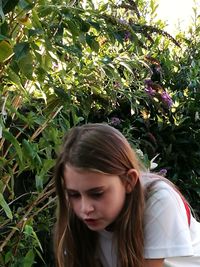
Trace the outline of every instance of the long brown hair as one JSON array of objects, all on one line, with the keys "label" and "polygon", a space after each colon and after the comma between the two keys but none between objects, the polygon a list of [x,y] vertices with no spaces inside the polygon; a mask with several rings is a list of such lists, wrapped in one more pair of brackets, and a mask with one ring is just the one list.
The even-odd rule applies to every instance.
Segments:
[{"label": "long brown hair", "polygon": [[[71,129],[64,139],[62,150],[58,157],[55,169],[55,181],[58,198],[57,223],[56,223],[54,239],[56,267],[92,267],[96,266],[95,257],[97,238],[97,233],[87,228],[76,216],[70,206],[66,198],[63,187],[63,179],[64,165],[69,164],[72,166],[87,170],[94,170],[109,174],[117,175],[122,179],[129,179],[127,173],[132,168],[136,169],[139,173],[142,167],[135,153],[126,139],[118,130],[106,124],[87,124],[82,126],[78,126]],[[139,178],[131,194],[127,194],[124,206],[116,222],[113,230],[118,249],[117,253],[119,262],[121,267],[128,267],[133,266],[144,267],[143,250],[143,224],[144,202],[144,194]]]}]

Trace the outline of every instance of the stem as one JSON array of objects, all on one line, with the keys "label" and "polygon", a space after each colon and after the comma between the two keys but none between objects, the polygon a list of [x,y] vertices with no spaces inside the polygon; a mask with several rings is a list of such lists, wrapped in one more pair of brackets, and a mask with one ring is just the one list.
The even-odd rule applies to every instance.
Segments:
[{"label": "stem", "polygon": [[[26,223],[27,219],[27,218],[34,208],[43,201],[47,198],[53,193],[55,192],[55,188],[54,187],[47,192],[46,193],[47,188],[52,184],[50,183],[49,182],[49,186],[48,186],[39,194],[37,198],[29,207],[27,211],[21,219],[17,224],[11,231],[5,239],[3,243],[1,244],[0,248],[0,252],[2,252],[4,247],[6,246],[9,241],[18,229],[21,231]],[[38,212],[35,212],[31,217],[33,218]],[[48,202],[51,203],[52,201]],[[53,181],[49,181],[51,182]]]}]

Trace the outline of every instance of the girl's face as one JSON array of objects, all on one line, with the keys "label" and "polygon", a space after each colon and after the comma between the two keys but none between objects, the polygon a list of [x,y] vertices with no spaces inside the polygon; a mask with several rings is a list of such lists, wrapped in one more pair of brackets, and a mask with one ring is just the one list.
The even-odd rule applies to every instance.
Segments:
[{"label": "girl's face", "polygon": [[102,230],[115,221],[122,209],[125,201],[126,195],[126,189],[125,185],[120,178],[116,175],[108,175],[90,171],[81,171],[74,168],[70,166],[66,166],[64,173],[64,184],[67,196],[70,202],[72,208],[76,215],[86,224],[88,228],[94,231]]}]

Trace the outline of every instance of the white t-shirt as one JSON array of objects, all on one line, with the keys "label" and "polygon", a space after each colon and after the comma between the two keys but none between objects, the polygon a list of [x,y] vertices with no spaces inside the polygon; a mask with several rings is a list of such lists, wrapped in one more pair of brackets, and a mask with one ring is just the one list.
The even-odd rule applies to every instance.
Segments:
[{"label": "white t-shirt", "polygon": [[[188,225],[188,219],[184,204],[180,196],[173,188],[163,181],[154,184],[154,188],[147,199],[144,218],[144,257],[147,259],[165,258],[163,267],[200,267],[200,223],[196,221],[192,215],[190,225]],[[117,267],[117,251],[116,244],[112,241],[113,233],[104,230],[99,233],[99,242],[98,255],[104,267]],[[149,180],[145,174],[145,179],[142,180],[144,187]]]}]

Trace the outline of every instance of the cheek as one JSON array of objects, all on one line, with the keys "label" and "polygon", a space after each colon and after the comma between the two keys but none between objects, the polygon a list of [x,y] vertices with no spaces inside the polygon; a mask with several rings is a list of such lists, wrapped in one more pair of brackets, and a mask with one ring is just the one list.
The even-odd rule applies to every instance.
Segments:
[{"label": "cheek", "polygon": [[120,212],[124,205],[125,201],[125,194],[120,195],[119,197],[119,194],[116,198],[116,201],[114,202],[116,210],[119,212]]},{"label": "cheek", "polygon": [[116,192],[110,195],[110,197],[106,199],[104,203],[103,202],[101,206],[106,210],[106,213],[111,215],[112,216],[117,216],[121,211],[123,207],[125,202],[126,194],[123,190],[122,192]]},{"label": "cheek", "polygon": [[78,214],[80,209],[80,202],[77,200],[71,200],[73,199],[69,200],[70,205],[75,214]]}]

